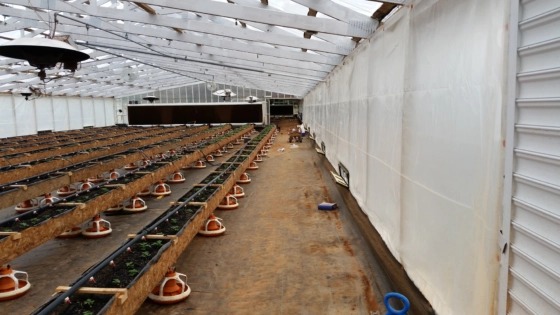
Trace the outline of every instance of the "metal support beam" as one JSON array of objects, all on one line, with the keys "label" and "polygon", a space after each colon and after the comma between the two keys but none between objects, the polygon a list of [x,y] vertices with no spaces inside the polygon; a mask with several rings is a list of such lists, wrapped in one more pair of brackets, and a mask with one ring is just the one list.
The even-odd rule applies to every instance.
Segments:
[{"label": "metal support beam", "polygon": [[[295,51],[291,51],[281,50],[269,47],[251,45],[237,41],[235,42],[225,38],[221,39],[199,36],[188,33],[179,34],[175,32],[171,32],[165,29],[156,29],[149,27],[140,27],[129,22],[125,22],[116,26],[110,23],[100,23],[99,19],[91,18],[83,21],[93,24],[97,21],[100,26],[107,30],[117,32],[122,35],[127,34],[141,35],[150,37],[161,38],[165,38],[173,41],[197,44],[195,45],[213,47],[224,50],[228,50],[244,52],[255,54],[260,57],[269,56],[331,65],[335,66],[343,59],[339,57],[333,58],[325,57],[320,55],[308,54]],[[34,13],[27,10],[23,10],[11,8],[3,8],[3,11],[10,16],[29,20],[33,22],[25,23],[29,27],[37,27],[37,18],[48,19],[47,13]],[[85,28],[83,24],[74,22],[69,20],[64,20],[61,24],[74,27],[75,26]],[[3,28],[0,24],[0,32],[4,32]],[[294,37],[290,32],[290,35],[283,35]],[[10,28],[5,31],[10,31]]]},{"label": "metal support beam", "polygon": [[266,10],[256,8],[204,0],[191,0],[187,1],[177,0],[141,0],[142,3],[154,5],[187,11],[232,18],[261,23],[266,23],[290,28],[294,28],[302,30],[308,30],[342,36],[367,38],[374,30],[366,27],[357,27],[334,20],[314,18],[290,13]]},{"label": "metal support beam", "polygon": [[[126,11],[122,10],[101,7],[85,6],[78,8],[68,3],[61,1],[57,1],[50,4],[50,10],[86,15],[90,15],[84,21],[89,22],[94,26],[107,25],[94,17],[115,20],[122,20],[166,27],[177,27],[189,31],[211,34],[215,35],[283,46],[302,48],[342,55],[347,55],[349,51],[340,49],[336,46],[329,43],[308,40],[291,36],[284,36],[280,35],[274,36],[261,32],[249,30],[240,31],[239,29],[211,23],[207,23],[190,20],[184,20],[167,16],[151,15],[147,13]],[[40,0],[5,0],[5,2],[18,5],[40,7],[44,3]],[[217,2],[212,2],[212,4],[217,4]]]}]

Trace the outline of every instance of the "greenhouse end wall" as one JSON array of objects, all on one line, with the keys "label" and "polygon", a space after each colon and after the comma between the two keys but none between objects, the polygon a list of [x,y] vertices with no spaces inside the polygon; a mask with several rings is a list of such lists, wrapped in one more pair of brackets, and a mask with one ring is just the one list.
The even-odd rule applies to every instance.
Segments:
[{"label": "greenhouse end wall", "polygon": [[38,131],[50,130],[53,131],[62,131],[78,129],[91,126],[98,127],[102,127],[115,125],[117,105],[114,98],[68,97],[45,96],[38,98],[32,97],[27,102],[24,97],[18,94],[14,95],[5,94],[0,96],[0,138],[28,135],[37,134]]},{"label": "greenhouse end wall", "polygon": [[498,244],[503,166],[503,135],[506,77],[508,2],[480,0],[466,1],[417,0],[403,7],[350,55],[322,82],[303,99],[303,120],[315,135],[317,143],[325,142],[327,159],[336,167],[340,161],[350,172],[350,190],[397,260],[401,262],[409,276],[439,314],[494,314],[499,264]]}]

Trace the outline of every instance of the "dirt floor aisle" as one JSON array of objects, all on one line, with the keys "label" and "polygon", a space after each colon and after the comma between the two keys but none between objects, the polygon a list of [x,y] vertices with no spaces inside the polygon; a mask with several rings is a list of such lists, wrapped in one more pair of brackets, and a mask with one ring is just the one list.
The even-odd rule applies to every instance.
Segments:
[{"label": "dirt floor aisle", "polygon": [[[186,302],[169,306],[159,306],[147,300],[137,314],[369,314],[374,314],[378,307],[360,261],[354,254],[354,245],[343,229],[337,211],[317,211],[319,202],[331,200],[323,178],[314,160],[315,151],[308,138],[297,148],[290,148],[285,134],[279,136],[265,160],[257,171],[249,171],[253,183],[244,186],[246,197],[239,200],[240,208],[232,211],[217,210],[215,214],[223,219],[227,230],[225,235],[217,238],[196,237],[176,263],[177,272],[186,273],[193,292]],[[283,146],[286,152],[277,152]]]}]

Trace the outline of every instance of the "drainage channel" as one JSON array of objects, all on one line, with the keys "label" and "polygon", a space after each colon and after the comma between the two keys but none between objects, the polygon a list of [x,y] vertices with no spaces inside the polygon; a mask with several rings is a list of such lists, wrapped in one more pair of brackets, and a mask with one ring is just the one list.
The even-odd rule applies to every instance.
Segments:
[{"label": "drainage channel", "polygon": [[[30,161],[34,161],[54,156],[56,156],[83,151],[98,147],[102,147],[113,144],[116,141],[123,142],[144,137],[153,133],[154,133],[154,130],[136,130],[130,132],[101,136],[90,139],[62,145],[50,144],[48,147],[15,154],[5,155],[0,158],[0,167],[24,163]],[[183,126],[179,127],[175,127],[162,131],[165,129],[159,129],[158,131],[168,132],[181,130],[186,128]]]},{"label": "drainage channel", "polygon": [[232,141],[253,127],[244,126],[234,130],[222,137],[217,137],[207,142],[204,147],[187,155],[175,154],[170,157],[162,157],[150,165],[145,166],[114,179],[111,179],[96,185],[91,184],[90,188],[85,191],[78,192],[63,199],[51,202],[31,211],[10,218],[0,222],[0,265],[1,265],[58,236],[69,229],[95,216],[111,207],[133,196],[153,184],[184,167],[202,158],[207,154]]},{"label": "drainage channel", "polygon": [[[0,167],[1,183],[9,182],[54,170],[72,164],[107,155],[114,151],[115,152],[122,151],[127,148],[132,148],[135,146],[139,146],[154,142],[160,141],[178,136],[185,132],[190,133],[208,128],[199,128],[185,128],[176,130],[151,132],[139,138],[122,141],[116,140],[110,141],[105,145],[100,145],[88,149],[80,150],[62,155],[56,155],[36,160],[28,161],[24,163],[14,164]],[[124,148],[116,149],[120,146],[125,146]]]},{"label": "drainage channel", "polygon": [[[275,126],[268,126],[250,145],[255,148],[248,157],[242,155],[249,143],[232,158],[233,163],[226,163],[223,171],[218,174],[212,174],[181,197],[178,202],[173,202],[165,212],[137,233],[129,235],[129,240],[104,259],[90,268],[69,287],[58,287],[56,296],[36,310],[33,314],[84,314],[133,314],[174,263],[232,187],[234,183],[245,175],[244,171],[259,152],[258,148],[262,148],[275,130]],[[237,162],[241,157],[246,158],[244,163]],[[180,298],[186,293],[182,292]]]},{"label": "drainage channel", "polygon": [[[106,155],[79,163],[72,164],[65,160],[56,160],[62,164],[71,164],[71,165],[48,171],[39,175],[32,176],[14,181],[9,183],[0,185],[0,209],[8,207],[22,201],[29,200],[47,192],[66,186],[78,181],[83,180],[114,168],[118,168],[126,164],[135,162],[144,158],[169,149],[198,140],[196,138],[204,135],[204,132],[192,136],[195,132],[206,129],[208,127],[197,127],[199,128],[186,129],[180,137],[169,139],[154,143],[153,140],[146,140],[139,142],[132,143],[126,146],[117,146],[103,152],[111,154]],[[226,131],[231,126],[222,126],[216,128],[214,132]]]},{"label": "drainage channel", "polygon": [[[62,136],[57,137],[45,138],[44,140],[32,142],[25,144],[12,145],[8,146],[8,144],[1,148],[0,154],[4,156],[7,154],[25,153],[39,149],[46,148],[56,145],[62,146],[69,145],[91,140],[107,138],[112,134],[118,134],[122,132],[118,132],[114,129],[104,132],[97,132],[91,131],[85,134],[76,133],[72,135]],[[138,127],[131,127],[136,129]]]}]

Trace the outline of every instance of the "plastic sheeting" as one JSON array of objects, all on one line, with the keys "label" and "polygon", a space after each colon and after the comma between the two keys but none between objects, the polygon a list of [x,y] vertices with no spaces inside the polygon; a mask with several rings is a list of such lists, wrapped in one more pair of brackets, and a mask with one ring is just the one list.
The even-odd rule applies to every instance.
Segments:
[{"label": "plastic sheeting", "polygon": [[75,129],[80,129],[86,126],[92,126],[99,127],[115,125],[116,109],[115,99],[103,98],[48,97],[42,97],[27,101],[22,97],[18,95],[0,95],[0,138],[35,134],[39,131],[45,130],[60,131]]},{"label": "plastic sheeting", "polygon": [[327,159],[337,168],[339,162],[349,170],[351,191],[396,258],[402,263],[408,274],[439,314],[493,314],[497,288],[499,220],[503,166],[502,130],[504,101],[508,3],[504,1],[473,0],[469,1],[451,1],[423,0],[403,7],[329,75],[326,82],[320,84],[304,98],[303,119],[315,135],[318,143],[325,142]]}]

